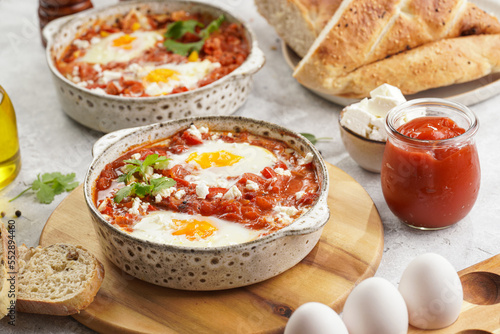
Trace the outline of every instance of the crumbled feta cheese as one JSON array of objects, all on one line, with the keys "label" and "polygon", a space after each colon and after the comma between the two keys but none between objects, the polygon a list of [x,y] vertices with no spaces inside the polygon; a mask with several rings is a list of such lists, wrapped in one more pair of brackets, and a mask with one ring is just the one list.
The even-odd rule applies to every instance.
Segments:
[{"label": "crumbled feta cheese", "polygon": [[165,189],[162,189],[158,192],[153,192],[153,195],[155,195],[159,194],[164,198],[171,196],[171,194],[177,191],[176,187],[172,187],[174,186]]},{"label": "crumbled feta cheese", "polygon": [[79,74],[79,68],[78,66],[74,66],[73,68],[72,75],[74,76],[78,76]]},{"label": "crumbled feta cheese", "polygon": [[250,180],[247,180],[246,185],[247,186],[245,186],[247,190],[255,191],[259,189],[259,185],[255,182]]},{"label": "crumbled feta cheese", "polygon": [[206,127],[203,127],[203,126],[199,128],[199,132],[202,133],[208,133],[209,131],[210,130]]},{"label": "crumbled feta cheese", "polygon": [[72,81],[76,83],[77,83],[81,82],[81,78],[78,76],[73,76]]},{"label": "crumbled feta cheese", "polygon": [[101,212],[107,207],[107,205],[109,198],[104,199],[101,203],[100,203],[98,207],[98,211]]},{"label": "crumbled feta cheese", "polygon": [[120,79],[122,75],[120,72],[117,72],[106,70],[102,72],[102,79],[105,84],[109,83],[111,81]]},{"label": "crumbled feta cheese", "polygon": [[141,154],[140,153],[136,153],[132,155],[131,156],[132,159],[136,159],[137,160],[141,158]]},{"label": "crumbled feta cheese", "polygon": [[217,193],[214,197],[216,199],[224,197],[223,196],[223,194],[221,193]]},{"label": "crumbled feta cheese", "polygon": [[199,183],[196,187],[196,193],[198,197],[198,198],[205,199],[206,197],[209,193],[209,187],[204,183]]},{"label": "crumbled feta cheese", "polygon": [[155,197],[155,203],[158,203],[162,201],[163,197],[159,194],[158,193]]},{"label": "crumbled feta cheese", "polygon": [[82,49],[87,49],[90,45],[90,43],[89,42],[85,40],[75,39],[72,44],[76,46],[77,48]]},{"label": "crumbled feta cheese", "polygon": [[92,89],[91,90],[91,91],[99,95],[105,95],[107,94],[105,90],[101,88],[97,87]]},{"label": "crumbled feta cheese", "polygon": [[88,83],[85,81],[81,81],[83,82],[78,82],[76,85],[80,87],[83,87],[84,88],[88,86]]},{"label": "crumbled feta cheese", "polygon": [[275,168],[274,170],[278,175],[287,176],[291,176],[291,172],[289,170],[285,170],[282,168]]},{"label": "crumbled feta cheese", "polygon": [[219,134],[212,134],[211,139],[211,140],[215,141],[215,140],[219,139]]},{"label": "crumbled feta cheese", "polygon": [[312,162],[313,158],[313,157],[312,153],[308,152],[304,158],[299,159],[299,165],[304,165]]},{"label": "crumbled feta cheese", "polygon": [[138,210],[142,203],[140,199],[141,198],[135,197],[133,201],[132,207],[127,211],[132,214],[138,215],[140,214],[139,210]]},{"label": "crumbled feta cheese", "polygon": [[295,218],[291,218],[298,213],[300,213],[298,209],[294,207],[290,207],[282,206],[278,205],[273,208],[273,211],[276,213],[276,217],[279,222],[287,224],[291,223],[294,219]]},{"label": "crumbled feta cheese", "polygon": [[102,72],[102,68],[101,68],[100,64],[95,64],[94,63],[93,68],[97,73],[101,73]]},{"label": "crumbled feta cheese", "polygon": [[187,192],[183,189],[182,189],[178,191],[177,191],[174,196],[175,196],[176,199],[181,199],[186,193]]},{"label": "crumbled feta cheese", "polygon": [[295,196],[297,200],[299,200],[304,196],[305,192],[306,191],[300,191],[296,193]]},{"label": "crumbled feta cheese", "polygon": [[197,127],[196,127],[193,123],[187,131],[188,133],[201,140],[202,138],[201,133]]},{"label": "crumbled feta cheese", "polygon": [[90,43],[91,44],[93,45],[98,43],[102,40],[99,37],[95,36],[91,38]]},{"label": "crumbled feta cheese", "polygon": [[144,172],[146,178],[149,179],[151,178],[154,172],[154,168],[151,166],[147,166],[145,172],[145,174]]},{"label": "crumbled feta cheese", "polygon": [[134,73],[137,73],[144,68],[140,66],[140,65],[136,63],[133,63],[129,65],[126,70]]},{"label": "crumbled feta cheese", "polygon": [[163,177],[163,175],[156,173],[155,173],[151,175],[151,179],[157,179]]},{"label": "crumbled feta cheese", "polygon": [[225,200],[231,200],[236,199],[241,197],[242,195],[240,191],[237,187],[233,185],[224,195],[222,198]]},{"label": "crumbled feta cheese", "polygon": [[344,110],[343,116],[340,122],[341,125],[362,136],[373,140],[386,141],[387,139],[384,122],[386,114],[393,108],[405,102],[406,100],[401,92],[398,88],[387,84],[384,84],[370,92],[371,98],[366,98],[357,103],[347,106]]},{"label": "crumbled feta cheese", "polygon": [[229,137],[233,137],[233,134],[230,132],[228,132],[227,135]]}]

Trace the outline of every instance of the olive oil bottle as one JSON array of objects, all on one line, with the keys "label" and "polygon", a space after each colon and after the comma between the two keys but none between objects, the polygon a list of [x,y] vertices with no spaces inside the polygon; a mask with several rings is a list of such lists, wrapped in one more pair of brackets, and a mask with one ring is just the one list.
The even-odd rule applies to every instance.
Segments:
[{"label": "olive oil bottle", "polygon": [[0,189],[4,187],[14,180],[18,173],[21,167],[21,163],[19,145],[15,113],[13,106],[5,90],[0,85]]}]

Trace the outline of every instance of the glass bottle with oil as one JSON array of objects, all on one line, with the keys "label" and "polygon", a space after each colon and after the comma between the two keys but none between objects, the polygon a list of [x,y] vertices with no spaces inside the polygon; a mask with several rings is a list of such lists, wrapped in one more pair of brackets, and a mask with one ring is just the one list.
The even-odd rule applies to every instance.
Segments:
[{"label": "glass bottle with oil", "polygon": [[1,85],[0,88],[0,189],[4,187],[14,180],[21,168],[21,163],[19,145],[17,130],[15,111],[9,97]]}]

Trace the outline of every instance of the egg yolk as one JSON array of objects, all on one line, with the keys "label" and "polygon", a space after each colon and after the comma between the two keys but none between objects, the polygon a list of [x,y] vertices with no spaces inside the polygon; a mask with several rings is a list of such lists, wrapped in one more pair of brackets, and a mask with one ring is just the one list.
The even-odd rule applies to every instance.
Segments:
[{"label": "egg yolk", "polygon": [[148,73],[148,74],[145,78],[146,81],[151,82],[167,82],[172,79],[173,80],[179,80],[177,76],[177,75],[181,74],[180,73],[174,70],[162,68],[158,69],[156,69]]},{"label": "egg yolk", "polygon": [[113,40],[113,41],[112,45],[115,47],[119,47],[126,50],[130,50],[132,47],[131,43],[137,38],[132,36],[125,34]]},{"label": "egg yolk", "polygon": [[244,157],[236,155],[224,150],[214,152],[208,152],[200,154],[196,152],[190,154],[186,161],[187,162],[194,161],[198,163],[202,169],[206,169],[212,167],[222,167],[231,166],[239,161]]},{"label": "egg yolk", "polygon": [[217,229],[217,228],[207,221],[190,220],[186,220],[172,219],[172,220],[176,225],[178,229],[171,235],[185,235],[188,240],[192,241],[200,238],[204,239],[212,235]]}]

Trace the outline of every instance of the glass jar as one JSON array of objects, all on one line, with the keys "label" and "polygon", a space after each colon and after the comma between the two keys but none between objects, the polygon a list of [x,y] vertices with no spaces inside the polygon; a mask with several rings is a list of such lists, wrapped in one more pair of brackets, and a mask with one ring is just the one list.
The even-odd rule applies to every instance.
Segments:
[{"label": "glass jar", "polygon": [[[441,99],[428,98],[409,101],[391,110],[386,116],[386,127],[388,138],[382,162],[381,183],[384,197],[391,211],[406,224],[417,229],[428,230],[442,229],[456,223],[466,216],[472,208],[477,198],[480,185],[480,167],[477,149],[475,143],[475,135],[478,129],[478,121],[473,112],[464,105]],[[417,139],[418,132],[401,134],[402,129],[408,129],[414,124],[429,120],[433,122],[445,118],[451,119],[464,133],[445,139]],[[445,132],[445,128],[433,125],[426,128],[435,136]]]},{"label": "glass jar", "polygon": [[13,106],[5,90],[0,85],[0,189],[4,187],[14,180],[19,172],[21,165],[18,136],[17,131],[16,118]]}]

